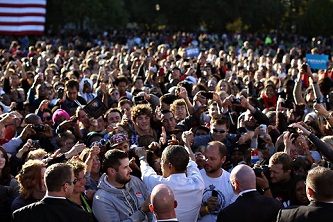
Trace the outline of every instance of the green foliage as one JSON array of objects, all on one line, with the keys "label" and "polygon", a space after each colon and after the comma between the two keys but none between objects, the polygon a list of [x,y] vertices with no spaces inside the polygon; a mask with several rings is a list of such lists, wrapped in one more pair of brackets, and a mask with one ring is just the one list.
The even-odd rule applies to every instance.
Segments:
[{"label": "green foliage", "polygon": [[47,20],[46,24],[47,30],[52,30],[56,32],[67,25],[76,29],[104,30],[114,28],[121,29],[125,28],[128,23],[137,24],[138,27],[152,30],[163,29],[173,31],[179,30],[188,31],[194,31],[203,28],[209,31],[218,32],[268,32],[273,29],[285,32],[295,31],[298,33],[308,35],[329,35],[332,28],[331,18],[333,15],[333,0],[321,0],[320,2],[313,0],[227,0],[113,0],[72,0],[68,1],[64,0],[47,0]]},{"label": "green foliage", "polygon": [[318,1],[316,1],[312,0],[308,2],[308,5],[305,11],[303,16],[301,17],[299,27],[299,32],[305,35],[318,35],[329,36],[332,34],[332,30],[333,26],[332,27],[333,11],[333,0],[321,0],[319,5]]}]

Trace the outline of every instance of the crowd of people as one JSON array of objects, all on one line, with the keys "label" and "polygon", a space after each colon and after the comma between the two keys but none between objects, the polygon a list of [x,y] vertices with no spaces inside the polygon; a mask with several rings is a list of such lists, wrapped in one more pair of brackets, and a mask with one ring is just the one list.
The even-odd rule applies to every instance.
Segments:
[{"label": "crowd of people", "polygon": [[[313,216],[305,213],[312,211],[324,221],[332,207],[333,193],[328,184],[332,182],[333,140],[333,85],[332,60],[326,70],[314,70],[306,63],[305,54],[322,54],[330,52],[330,41],[320,38],[307,43],[303,38],[293,38],[294,42],[286,44],[281,37],[269,35],[256,36],[250,35],[245,39],[238,35],[217,35],[181,33],[166,36],[149,33],[142,35],[114,32],[113,34],[105,33],[95,39],[76,36],[64,39],[43,37],[32,45],[27,36],[1,49],[0,128],[0,213],[1,221],[117,221],[244,221],[291,221],[292,215],[313,222]],[[199,47],[198,55],[192,57],[187,55],[187,48]]]}]

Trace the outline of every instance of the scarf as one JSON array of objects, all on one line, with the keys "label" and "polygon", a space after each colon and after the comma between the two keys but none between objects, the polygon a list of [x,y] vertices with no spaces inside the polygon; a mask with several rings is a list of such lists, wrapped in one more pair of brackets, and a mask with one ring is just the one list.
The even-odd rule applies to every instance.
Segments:
[{"label": "scarf", "polygon": [[263,98],[265,108],[276,107],[277,97],[275,94],[272,98],[268,98],[264,92],[262,95],[262,100]]}]

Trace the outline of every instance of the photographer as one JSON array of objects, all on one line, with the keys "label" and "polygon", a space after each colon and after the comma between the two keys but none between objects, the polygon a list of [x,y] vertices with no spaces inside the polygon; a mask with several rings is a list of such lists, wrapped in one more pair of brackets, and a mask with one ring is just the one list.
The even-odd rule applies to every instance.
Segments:
[{"label": "photographer", "polygon": [[278,152],[270,157],[269,162],[269,178],[266,177],[262,171],[260,178],[258,175],[256,178],[256,183],[257,187],[261,188],[264,195],[276,198],[286,207],[290,205],[291,193],[292,193],[291,189],[293,181],[293,175],[292,171],[293,165],[293,161],[291,157],[287,154],[283,152]]},{"label": "photographer", "polygon": [[[320,90],[319,86],[317,82],[318,78],[318,76],[312,74],[311,70],[308,64],[304,63],[299,69],[296,81],[296,83],[294,86],[293,92],[294,98],[296,105],[305,104],[306,106],[306,111],[304,112],[308,113],[313,111],[313,102],[314,100],[318,101],[323,99],[323,96]],[[305,87],[302,83],[303,77],[305,78],[306,75],[312,83],[311,86],[306,89],[306,93],[304,99],[302,96],[302,88]]]},{"label": "photographer", "polygon": [[[27,92],[29,87],[29,84],[27,80],[27,76],[25,71],[20,60],[15,60],[17,61],[11,61],[7,63],[6,69],[4,73],[3,88],[4,91],[8,94],[10,93],[10,89],[16,89],[20,87],[20,84],[26,93]],[[21,70],[21,74],[22,80],[20,83],[20,79],[18,70]]]},{"label": "photographer", "polygon": [[78,117],[74,116],[73,116],[68,120],[66,120],[60,123],[57,128],[56,131],[58,133],[64,132],[68,130],[71,131],[76,138],[79,139],[83,140],[83,135],[80,129],[78,122]]},{"label": "photographer", "polygon": [[[297,128],[297,132],[300,134],[304,135],[317,149],[320,152],[330,161],[333,161],[333,151],[328,144],[327,144],[321,140],[308,130],[307,131],[306,126],[304,123],[300,122],[301,123],[293,123],[291,126],[295,128]],[[312,152],[311,150],[310,153]]]},{"label": "photographer", "polygon": [[30,112],[34,113],[36,109],[38,109],[42,101],[47,99],[48,95],[48,93],[46,85],[44,81],[44,78],[42,73],[40,73],[34,77],[34,81],[31,87],[28,92],[27,96],[27,100],[29,101],[30,108]]},{"label": "photographer", "polygon": [[326,124],[323,124],[323,131],[327,132],[327,134],[332,134],[333,118],[333,111],[329,111],[324,107],[323,103],[315,103],[314,106],[315,111],[321,116],[325,118],[326,122]]},{"label": "photographer", "polygon": [[276,151],[276,149],[272,141],[271,135],[270,137],[266,124],[261,124],[261,125],[257,127],[254,131],[251,141],[251,148],[255,148],[260,149],[260,150],[263,154],[263,158],[266,160],[268,160],[270,156],[274,154]]}]

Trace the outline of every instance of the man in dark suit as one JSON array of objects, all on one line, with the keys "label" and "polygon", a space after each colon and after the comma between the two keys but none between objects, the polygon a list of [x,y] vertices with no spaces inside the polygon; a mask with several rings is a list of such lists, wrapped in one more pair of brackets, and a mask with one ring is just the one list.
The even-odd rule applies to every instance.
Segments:
[{"label": "man in dark suit", "polygon": [[254,173],[253,169],[246,165],[241,164],[235,167],[232,171],[230,175],[230,179],[234,192],[238,196],[235,202],[231,204],[219,212],[217,222],[221,221],[226,222],[230,221],[234,222],[241,221],[254,222],[258,221],[263,222],[267,221],[268,222],[275,221],[278,211],[283,207],[281,203],[277,200],[273,198],[259,194],[256,189],[256,177]]},{"label": "man in dark suit", "polygon": [[329,169],[322,167],[316,167],[308,172],[308,175],[306,181],[306,190],[307,196],[311,203],[307,206],[300,206],[296,208],[288,208],[280,210],[277,219],[278,222],[287,221],[317,222],[318,221],[325,222],[332,221],[333,203],[333,191],[332,187],[333,181],[333,171]]},{"label": "man in dark suit", "polygon": [[52,165],[46,169],[44,177],[45,183],[47,189],[46,196],[40,201],[29,205],[14,211],[13,216],[13,221],[16,222],[26,221],[43,222],[47,221],[50,222],[65,222],[69,221],[92,222],[92,215],[89,213],[74,205],[70,201],[66,199],[73,192],[74,184],[73,185],[74,178],[74,174],[72,169],[70,165],[62,163]]},{"label": "man in dark suit", "polygon": [[156,185],[152,191],[151,196],[151,203],[149,206],[150,209],[154,214],[157,220],[157,222],[172,221],[178,221],[176,217],[175,209],[177,206],[177,202],[174,198],[174,196],[173,192],[170,188],[170,187],[164,184],[158,184],[160,185]]}]

